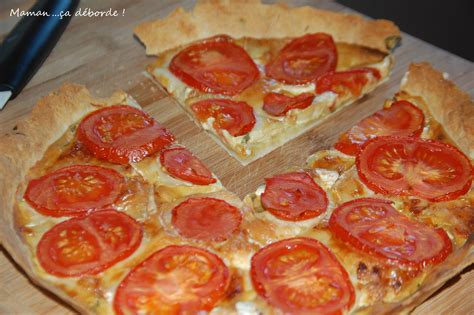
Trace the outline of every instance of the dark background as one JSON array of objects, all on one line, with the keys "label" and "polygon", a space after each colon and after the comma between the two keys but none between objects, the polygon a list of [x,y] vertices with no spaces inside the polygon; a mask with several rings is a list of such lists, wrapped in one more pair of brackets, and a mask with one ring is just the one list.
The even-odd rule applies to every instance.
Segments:
[{"label": "dark background", "polygon": [[474,61],[474,0],[434,0],[430,1],[426,0],[337,0],[337,2],[373,18],[382,18],[391,20],[397,24],[402,31],[442,48],[471,61]]}]

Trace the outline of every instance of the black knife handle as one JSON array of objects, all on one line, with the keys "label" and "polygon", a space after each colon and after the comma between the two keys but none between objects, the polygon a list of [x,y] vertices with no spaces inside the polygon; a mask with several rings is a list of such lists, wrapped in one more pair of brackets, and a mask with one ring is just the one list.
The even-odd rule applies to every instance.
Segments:
[{"label": "black knife handle", "polygon": [[[49,16],[25,16],[19,21],[0,46],[0,91],[8,90],[12,91],[12,95],[11,99],[17,95],[36,72],[47,57],[59,39],[74,14],[80,0],[39,0],[28,12],[48,12]],[[61,13],[65,14],[67,10],[70,16],[59,17]]]}]

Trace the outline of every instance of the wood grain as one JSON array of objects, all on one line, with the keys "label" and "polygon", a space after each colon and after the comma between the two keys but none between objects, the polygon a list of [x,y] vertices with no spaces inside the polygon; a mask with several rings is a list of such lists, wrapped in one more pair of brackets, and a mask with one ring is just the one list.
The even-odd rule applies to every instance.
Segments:
[{"label": "wood grain", "polygon": [[[180,141],[206,162],[228,188],[242,196],[256,188],[264,177],[283,171],[294,165],[302,165],[309,154],[331,145],[337,134],[382,106],[384,99],[389,98],[398,90],[400,80],[409,63],[424,60],[431,62],[439,69],[450,74],[450,78],[463,89],[474,95],[474,67],[472,63],[408,35],[404,35],[403,44],[395,53],[396,65],[390,80],[373,93],[342,112],[338,113],[327,121],[259,160],[243,167],[233,159],[205,133],[196,126],[167,94],[143,75],[143,68],[154,59],[145,56],[143,47],[132,35],[132,27],[142,21],[165,16],[178,5],[192,8],[192,1],[114,0],[96,1],[86,0],[81,2],[80,7],[97,10],[116,9],[120,12],[125,9],[125,16],[100,18],[74,17],[61,40],[43,66],[17,99],[10,102],[0,114],[0,134],[14,127],[18,120],[28,114],[38,98],[57,88],[66,81],[84,84],[92,91],[101,96],[105,96],[118,89],[123,89],[129,93],[150,113],[158,120],[172,130]],[[5,251],[1,248],[0,261],[0,314],[70,314],[74,312],[50,294],[32,285],[11,260]],[[460,276],[454,279],[434,296],[415,310],[414,314],[474,314],[474,272],[471,267]],[[11,8],[27,9],[33,1],[3,0],[0,5],[0,39],[12,28],[19,18],[8,16]],[[290,5],[312,5],[319,8],[352,12],[332,1],[290,1]]]}]

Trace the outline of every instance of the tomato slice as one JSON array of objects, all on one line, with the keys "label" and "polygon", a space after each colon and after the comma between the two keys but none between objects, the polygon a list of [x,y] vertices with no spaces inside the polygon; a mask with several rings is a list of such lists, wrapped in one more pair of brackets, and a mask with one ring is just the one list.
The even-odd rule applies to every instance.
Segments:
[{"label": "tomato slice", "polygon": [[308,34],[294,39],[280,50],[278,55],[265,66],[265,72],[268,77],[289,84],[301,84],[316,80],[320,76],[328,72],[336,69],[337,61],[337,51],[336,46],[331,35],[323,33],[316,33],[314,34]]},{"label": "tomato slice", "polygon": [[418,269],[422,268],[429,264],[435,264],[443,261],[452,251],[452,244],[444,229],[430,227],[412,220],[400,213],[392,206],[390,201],[372,198],[362,198],[347,202],[335,209],[329,221],[329,227],[332,233],[341,240],[350,244],[358,249],[386,260],[392,263],[400,264]]},{"label": "tomato slice", "polygon": [[208,185],[216,182],[216,180],[206,166],[186,148],[182,147],[176,147],[172,148],[168,148],[161,151],[160,156],[160,160],[161,164],[171,176],[199,185]]},{"label": "tomato slice", "polygon": [[264,101],[263,110],[269,114],[275,116],[285,116],[288,111],[294,109],[303,109],[309,107],[312,103],[315,96],[310,93],[304,93],[293,97],[278,93],[272,93],[265,94]]},{"label": "tomato slice", "polygon": [[362,182],[373,191],[384,194],[417,196],[432,201],[445,201],[455,199],[468,191],[472,182],[472,168],[470,160],[460,151],[452,146],[438,141],[409,137],[382,136],[367,141],[356,158],[357,169]]},{"label": "tomato slice", "polygon": [[422,111],[418,107],[407,101],[403,100],[394,102],[389,108],[385,108],[364,119],[340,136],[338,141],[335,145],[336,149],[348,155],[356,155],[364,143],[369,139],[379,136],[389,135],[394,136],[420,136],[423,130],[424,124],[424,116]]},{"label": "tomato slice", "polygon": [[147,114],[136,108],[124,105],[117,105],[104,108],[91,113],[83,119],[78,128],[77,134],[78,140],[82,142],[87,148],[92,153],[98,158],[114,163],[125,164],[133,162],[137,162],[148,156],[160,151],[164,147],[174,142],[174,136]]},{"label": "tomato slice", "polygon": [[222,200],[213,198],[190,198],[181,203],[172,210],[172,223],[180,235],[189,238],[205,241],[213,241],[218,242],[226,240],[239,228],[242,218],[241,213],[239,209]]},{"label": "tomato slice", "polygon": [[141,263],[132,269],[118,287],[114,301],[114,309],[117,314],[196,314],[212,309],[225,295],[230,283],[230,272],[222,260],[216,255],[204,249],[191,246],[178,246],[172,245],[164,248],[154,253]]},{"label": "tomato slice", "polygon": [[363,88],[370,80],[380,80],[381,76],[378,70],[371,68],[362,68],[353,70],[338,72],[330,72],[320,76],[316,82],[316,93],[319,94],[330,91],[338,94],[339,95],[346,95],[350,94],[355,97],[360,96]]},{"label": "tomato slice", "polygon": [[214,118],[213,127],[217,130],[223,129],[228,131],[230,135],[235,137],[244,135],[250,132],[253,128],[256,122],[256,119],[252,107],[245,102],[239,102],[228,99],[206,99],[192,104],[191,108],[201,122],[205,122],[210,117]]},{"label": "tomato slice", "polygon": [[297,221],[306,220],[318,216],[326,211],[328,204],[328,200],[325,191],[319,185],[315,183],[311,176],[305,172],[293,172],[291,173],[282,174],[269,178],[265,179],[266,185],[265,190],[261,196],[262,206],[268,211],[278,218],[283,220],[292,221]]},{"label": "tomato slice", "polygon": [[206,41],[192,45],[184,49],[174,56],[168,68],[172,73],[186,84],[203,92],[208,93],[230,95],[236,95],[254,83],[259,78],[259,72],[257,67],[245,50],[241,47],[233,43],[228,36],[217,36]]},{"label": "tomato slice", "polygon": [[104,210],[95,212],[85,216],[69,219],[58,224],[44,234],[37,246],[37,257],[44,270],[49,273],[59,277],[68,277],[97,274],[130,256],[140,245],[143,233],[141,225],[132,218],[125,214],[114,210]]},{"label": "tomato slice", "polygon": [[90,211],[108,208],[111,204],[117,200],[123,188],[124,182],[124,177],[115,170],[97,166],[85,165],[72,165],[56,170],[39,178],[30,181],[25,192],[24,197],[32,207],[40,213],[44,215],[56,217],[67,216],[78,216]]},{"label": "tomato slice", "polygon": [[251,260],[251,277],[253,285],[259,295],[263,297],[273,306],[288,314],[341,314],[345,311],[349,310],[354,303],[355,298],[354,289],[345,270],[331,251],[317,240],[306,238],[294,238],[276,242],[263,248],[254,255]]}]

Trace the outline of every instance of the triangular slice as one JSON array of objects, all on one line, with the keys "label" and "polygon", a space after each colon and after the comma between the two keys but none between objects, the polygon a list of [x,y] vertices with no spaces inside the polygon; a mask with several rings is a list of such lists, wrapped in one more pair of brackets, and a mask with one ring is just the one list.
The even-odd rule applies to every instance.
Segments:
[{"label": "triangular slice", "polygon": [[179,8],[164,19],[143,23],[135,28],[135,33],[145,45],[147,54],[156,55],[157,61],[148,67],[148,73],[172,95],[195,121],[210,133],[233,156],[245,165],[259,158],[316,125],[339,109],[352,103],[374,89],[389,77],[393,62],[392,50],[400,40],[400,30],[389,20],[367,20],[357,16],[320,10],[309,7],[291,8],[281,4],[270,5],[262,4],[258,1],[201,1],[189,12]]}]

